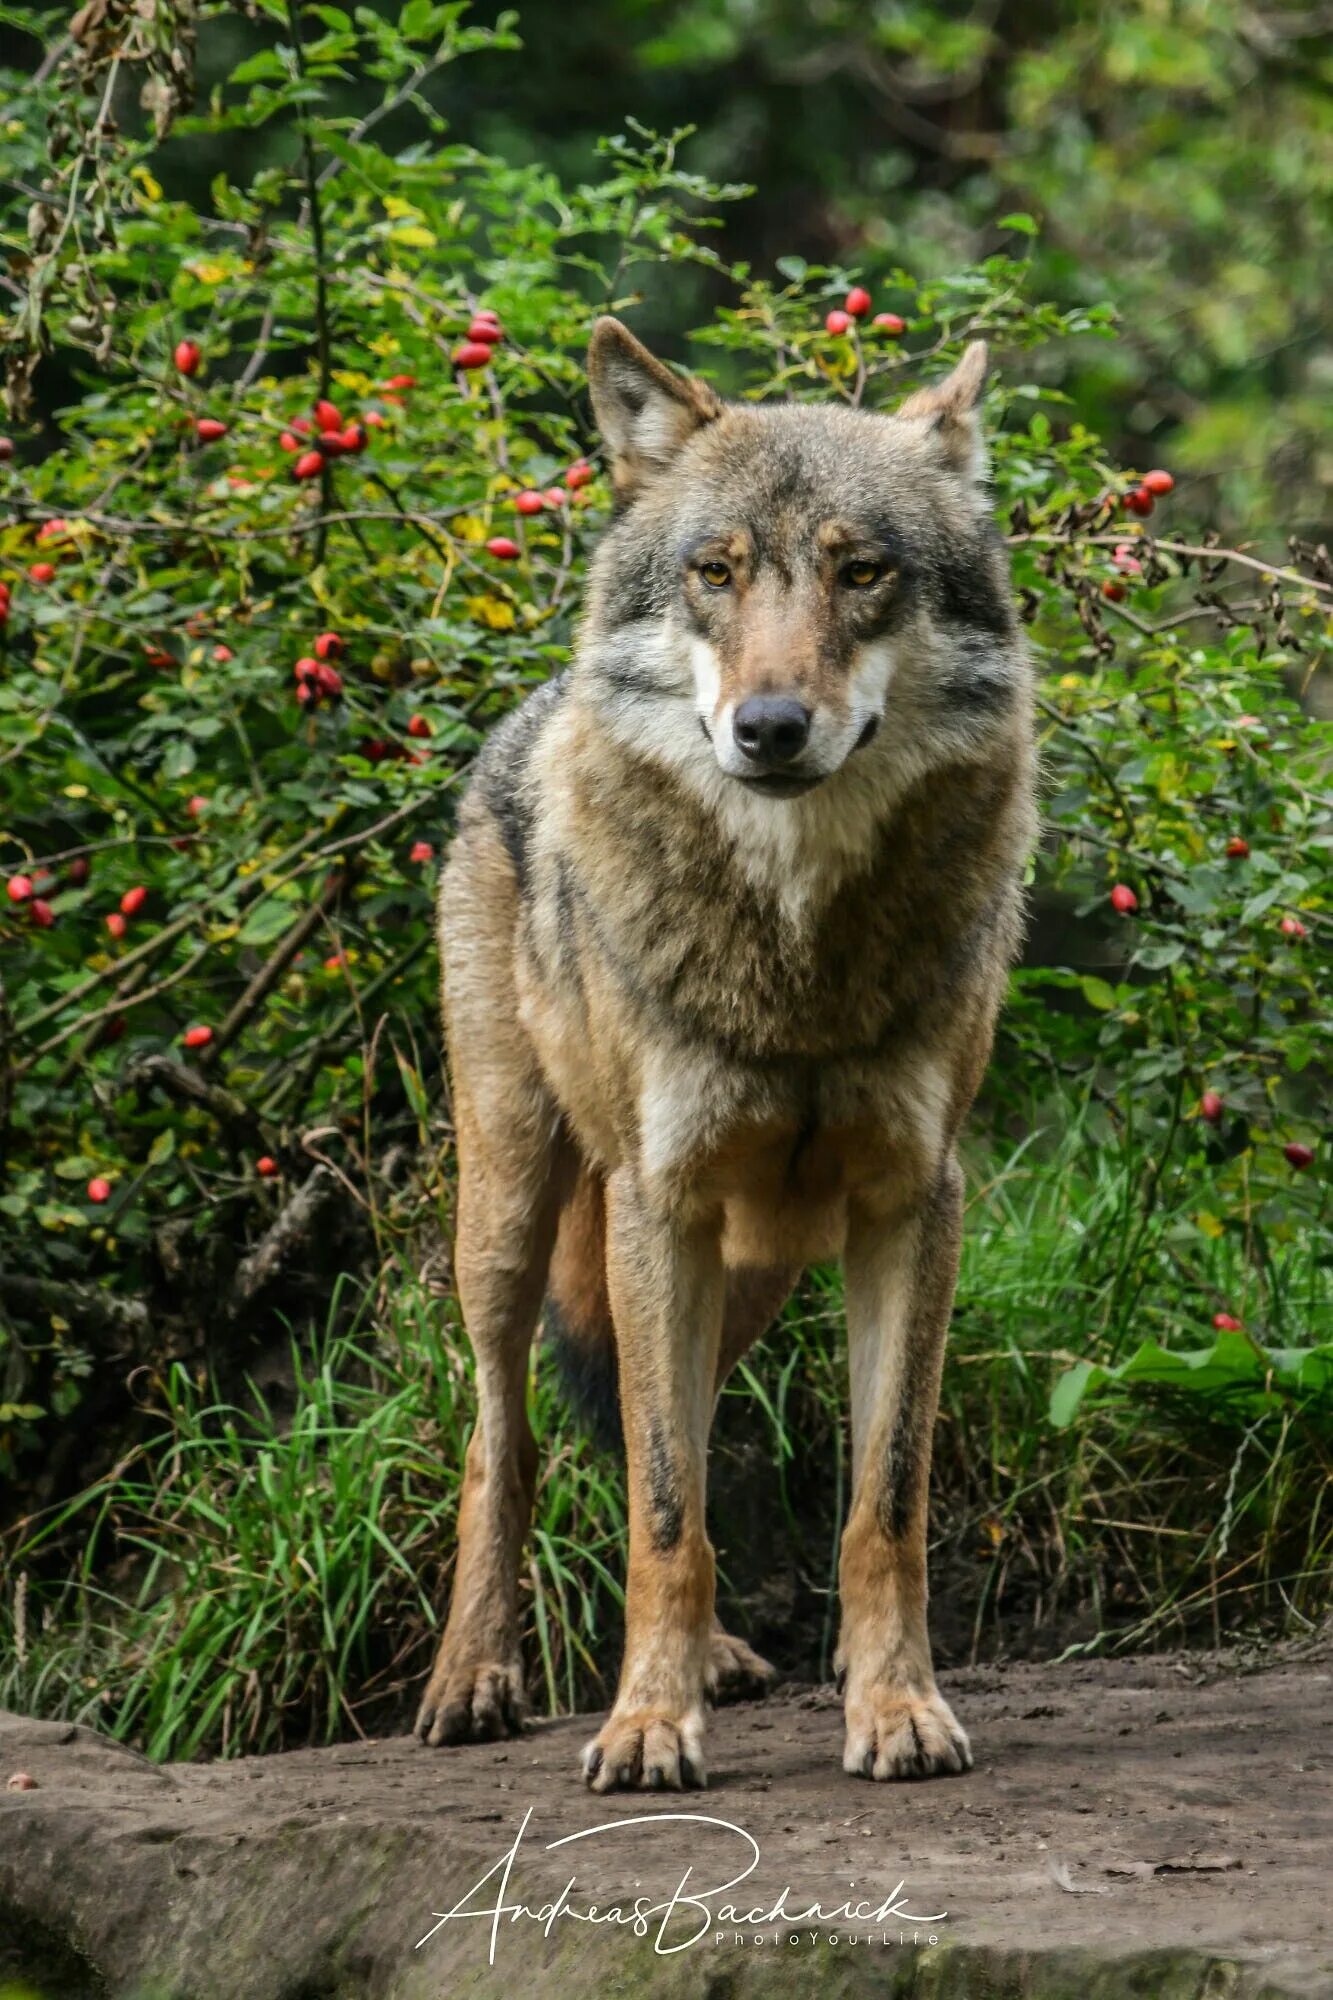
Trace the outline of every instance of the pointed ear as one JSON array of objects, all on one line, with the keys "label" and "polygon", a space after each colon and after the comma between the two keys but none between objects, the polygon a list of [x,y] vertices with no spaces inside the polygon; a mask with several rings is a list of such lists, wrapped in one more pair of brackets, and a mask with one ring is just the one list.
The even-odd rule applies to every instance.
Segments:
[{"label": "pointed ear", "polygon": [[614,317],[601,317],[593,328],[587,366],[594,416],[610,455],[613,482],[618,498],[629,498],[649,479],[666,467],[697,428],[719,416],[723,405],[711,389],[697,379],[678,375],[655,357]]},{"label": "pointed ear", "polygon": [[937,385],[915,391],[895,413],[899,419],[924,421],[935,433],[951,467],[969,480],[980,481],[986,474],[987,458],[977,410],[985,387],[989,354],[984,341],[971,342],[951,374]]}]

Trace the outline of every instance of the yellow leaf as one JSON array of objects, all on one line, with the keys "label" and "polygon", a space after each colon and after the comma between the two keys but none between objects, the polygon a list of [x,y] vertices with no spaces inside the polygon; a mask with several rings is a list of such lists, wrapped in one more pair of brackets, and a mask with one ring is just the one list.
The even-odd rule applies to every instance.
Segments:
[{"label": "yellow leaf", "polygon": [[420,211],[416,205],[402,197],[387,195],[383,198],[385,211],[391,220],[401,220],[408,217],[419,217]]},{"label": "yellow leaf", "polygon": [[453,532],[467,543],[478,544],[485,540],[489,532],[486,522],[478,517],[470,515],[461,515],[453,522]]},{"label": "yellow leaf", "polygon": [[1224,1225],[1218,1217],[1207,1211],[1199,1211],[1194,1218],[1199,1231],[1211,1240],[1216,1240],[1224,1235]]},{"label": "yellow leaf", "polygon": [[390,239],[393,244],[414,248],[432,248],[436,246],[437,239],[434,233],[423,225],[409,224],[393,231]]},{"label": "yellow leaf", "polygon": [[512,604],[497,596],[483,595],[465,599],[465,609],[474,620],[493,630],[504,631],[513,629],[516,623],[516,614]]},{"label": "yellow leaf", "polygon": [[230,274],[229,268],[224,264],[209,259],[186,264],[185,269],[203,284],[214,285],[223,282]]},{"label": "yellow leaf", "polygon": [[155,202],[161,200],[163,193],[161,186],[146,166],[139,162],[131,170],[131,178],[137,183],[149,200]]},{"label": "yellow leaf", "polygon": [[85,784],[69,784],[64,789],[64,796],[74,799],[84,798],[88,796],[88,788]]}]

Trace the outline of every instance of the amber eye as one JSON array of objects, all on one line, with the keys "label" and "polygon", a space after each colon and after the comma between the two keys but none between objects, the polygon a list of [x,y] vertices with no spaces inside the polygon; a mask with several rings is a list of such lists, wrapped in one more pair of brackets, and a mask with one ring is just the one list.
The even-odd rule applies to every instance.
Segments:
[{"label": "amber eye", "polygon": [[731,581],[731,571],[727,564],[720,561],[706,561],[700,565],[699,573],[706,584],[715,589],[725,588]]},{"label": "amber eye", "polygon": [[861,589],[869,588],[881,579],[884,574],[883,566],[870,561],[853,561],[845,566],[842,572],[842,581],[852,588]]}]

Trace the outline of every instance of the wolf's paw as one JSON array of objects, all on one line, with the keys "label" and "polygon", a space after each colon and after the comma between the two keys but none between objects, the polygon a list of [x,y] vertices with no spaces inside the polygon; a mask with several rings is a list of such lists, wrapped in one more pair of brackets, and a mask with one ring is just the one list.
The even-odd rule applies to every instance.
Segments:
[{"label": "wolf's paw", "polygon": [[703,1728],[700,1714],[676,1717],[645,1710],[613,1712],[604,1727],[583,1752],[583,1773],[590,1790],[600,1793],[617,1789],[674,1790],[705,1788],[707,1780],[702,1748]]},{"label": "wolf's paw", "polygon": [[415,1734],[423,1743],[434,1746],[494,1740],[522,1732],[527,1712],[521,1664],[486,1661],[457,1665],[441,1652],[432,1672],[415,1724]]},{"label": "wolf's paw", "polygon": [[718,1628],[710,1633],[706,1685],[710,1699],[718,1705],[741,1700],[762,1698],[768,1693],[777,1677],[776,1669],[744,1641]]},{"label": "wolf's paw", "polygon": [[972,1758],[967,1736],[937,1690],[920,1699],[890,1685],[872,1685],[861,1694],[848,1697],[846,1708],[847,1730],[843,1766],[847,1773],[876,1780],[915,1779],[958,1773],[971,1769]]}]

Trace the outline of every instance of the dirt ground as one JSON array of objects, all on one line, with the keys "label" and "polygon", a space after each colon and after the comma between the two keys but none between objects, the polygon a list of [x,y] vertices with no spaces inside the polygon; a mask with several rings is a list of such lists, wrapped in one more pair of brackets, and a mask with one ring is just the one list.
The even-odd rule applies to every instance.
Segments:
[{"label": "dirt ground", "polygon": [[[401,1739],[222,1764],[158,1767],[82,1728],[0,1717],[0,1775],[27,1772],[36,1788],[0,1791],[0,1995],[7,1973],[47,2000],[161,1999],[424,2000],[550,1990],[569,1996],[913,1995],[913,2000],[1115,2000],[1132,1994],[1186,2000],[1333,1994],[1332,1644],[1253,1669],[1200,1656],[976,1669],[942,1677],[977,1752],[970,1776],[920,1785],[872,1786],[840,1772],[840,1711],[832,1691],[791,1688],[713,1718],[707,1793],[591,1799],[575,1776],[587,1718],[546,1725],[521,1742],[433,1752]],[[630,1918],[636,1896],[648,1907],[637,1936]]]}]

